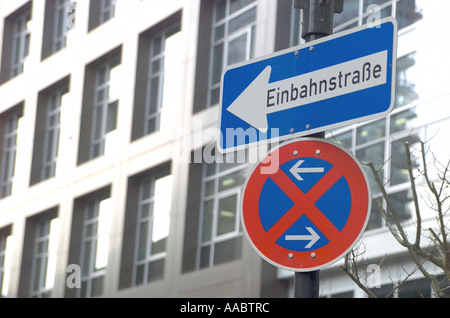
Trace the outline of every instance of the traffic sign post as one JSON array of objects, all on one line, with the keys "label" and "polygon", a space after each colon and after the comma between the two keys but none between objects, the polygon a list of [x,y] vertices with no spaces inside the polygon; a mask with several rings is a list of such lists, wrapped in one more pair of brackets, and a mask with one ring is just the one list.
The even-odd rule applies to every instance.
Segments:
[{"label": "traffic sign post", "polygon": [[394,18],[387,18],[374,27],[366,25],[309,42],[303,45],[231,66],[224,72],[221,84],[220,121],[221,138],[218,143],[219,151],[226,152],[245,147],[250,144],[268,141],[276,138],[280,140],[307,135],[362,121],[386,116],[393,109],[395,97],[395,74],[397,35],[397,24]]},{"label": "traffic sign post", "polygon": [[[245,184],[241,207],[241,215],[243,227],[250,242],[256,251],[268,262],[280,268],[297,272],[306,272],[317,271],[339,260],[352,249],[363,233],[369,219],[371,203],[371,197],[369,185],[365,172],[353,155],[341,147],[319,138],[305,138],[282,145],[270,153],[267,158],[254,167]],[[279,168],[274,174],[265,174],[264,165],[279,159]]]},{"label": "traffic sign post", "polygon": [[[329,35],[333,33],[334,23],[334,13],[342,13],[344,4],[342,0],[322,1],[320,2],[304,0],[294,0],[294,9],[303,9],[302,22],[302,37],[305,41],[307,43]],[[309,298],[317,298],[319,295],[319,270],[305,273],[297,272],[294,275],[294,297]],[[314,137],[325,138],[325,132],[319,132],[308,136]]]}]

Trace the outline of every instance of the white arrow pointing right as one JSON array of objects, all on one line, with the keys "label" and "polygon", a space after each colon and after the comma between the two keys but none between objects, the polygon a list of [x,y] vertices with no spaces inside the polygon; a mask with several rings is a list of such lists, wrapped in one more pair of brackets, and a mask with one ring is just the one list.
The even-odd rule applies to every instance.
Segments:
[{"label": "white arrow pointing right", "polygon": [[304,247],[310,249],[320,238],[320,236],[310,227],[306,227],[306,230],[311,234],[309,235],[286,235],[285,238],[288,241],[311,241]]}]

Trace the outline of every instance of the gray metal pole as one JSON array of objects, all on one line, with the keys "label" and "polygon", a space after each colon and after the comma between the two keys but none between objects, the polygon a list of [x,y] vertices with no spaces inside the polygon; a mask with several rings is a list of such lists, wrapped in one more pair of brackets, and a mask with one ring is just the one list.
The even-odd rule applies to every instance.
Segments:
[{"label": "gray metal pole", "polygon": [[[305,40],[306,43],[332,34],[334,26],[334,13],[341,13],[343,10],[343,0],[296,0],[293,6],[297,9],[303,9],[302,24],[302,36]],[[295,272],[294,281],[294,298],[318,298],[319,294],[319,270],[315,271],[309,272]],[[324,138],[325,134],[322,132],[309,136],[314,137]]]},{"label": "gray metal pole", "polygon": [[304,272],[295,272],[294,281],[294,298],[319,298],[319,270],[315,271],[309,272],[302,273]]},{"label": "gray metal pole", "polygon": [[299,9],[303,9],[302,36],[306,42],[309,42],[332,34],[334,25],[334,13],[341,13],[343,10],[343,0],[296,0],[294,4],[295,8]]}]

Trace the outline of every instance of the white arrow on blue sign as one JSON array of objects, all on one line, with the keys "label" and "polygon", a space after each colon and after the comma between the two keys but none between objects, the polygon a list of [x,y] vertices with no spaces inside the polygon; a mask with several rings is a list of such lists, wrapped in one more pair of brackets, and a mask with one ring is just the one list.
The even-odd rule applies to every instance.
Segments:
[{"label": "white arrow on blue sign", "polygon": [[218,146],[220,151],[225,152],[239,149],[251,144],[275,139],[279,140],[312,134],[354,123],[386,116],[394,107],[397,36],[397,22],[393,17],[382,20],[378,25],[370,27],[366,25],[336,34],[311,42],[266,56],[228,67],[222,76],[220,110],[220,128],[221,136]]}]

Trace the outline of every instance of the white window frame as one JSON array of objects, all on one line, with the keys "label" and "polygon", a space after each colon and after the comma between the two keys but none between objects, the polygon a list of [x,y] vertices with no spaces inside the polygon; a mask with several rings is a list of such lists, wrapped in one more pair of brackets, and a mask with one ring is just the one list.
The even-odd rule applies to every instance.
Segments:
[{"label": "white window frame", "polygon": [[[106,273],[106,267],[96,268],[97,257],[99,256],[97,249],[99,245],[100,235],[99,231],[101,219],[100,214],[100,206],[101,202],[109,198],[97,197],[86,202],[83,211],[83,220],[81,250],[80,257],[81,273],[81,288],[77,289],[77,297],[83,297],[88,298],[92,297],[92,286],[94,279],[103,278],[102,285],[102,294],[104,290],[104,277]],[[97,229],[88,237],[88,228],[91,227]],[[86,245],[90,244],[89,255],[87,255]],[[85,263],[86,256],[88,256],[89,263]],[[85,288],[86,295],[81,294]],[[92,213],[92,217],[89,217],[90,209]],[[106,212],[110,214],[110,211]]]},{"label": "white window frame", "polygon": [[[109,127],[108,119],[113,115],[115,119],[116,114],[111,113],[113,112],[117,112],[116,105],[117,100],[110,100],[109,93],[110,88],[111,72],[112,69],[117,66],[114,59],[114,61],[109,61],[96,68],[95,73],[95,85],[93,107],[91,138],[90,149],[90,154],[89,158],[92,159],[102,156],[105,152],[106,134],[111,131],[116,127]],[[103,69],[105,73],[105,78],[104,82],[100,82],[100,74]],[[98,98],[99,94],[103,94],[103,98],[100,101]]]},{"label": "white window frame", "polygon": [[0,235],[0,299],[3,294],[4,286],[6,279],[5,280],[6,272],[6,268],[7,240],[9,235]]},{"label": "white window frame", "polygon": [[100,9],[99,25],[100,24],[102,24],[115,17],[115,9],[117,1],[118,0],[101,0]]},{"label": "white window frame", "polygon": [[29,9],[26,12],[22,14],[13,21],[12,53],[11,57],[10,74],[10,78],[12,78],[24,72],[24,64],[25,60],[29,53],[30,37],[30,32],[27,27],[28,22],[31,20],[31,13]]},{"label": "white window frame", "polygon": [[[135,252],[135,258],[133,266],[132,286],[135,286],[149,282],[149,278],[148,274],[150,265],[155,262],[165,259],[167,256],[167,244],[164,251],[157,253],[152,252],[153,225],[157,216],[155,216],[155,201],[162,198],[156,198],[156,192],[155,194],[157,180],[168,177],[172,177],[169,170],[165,170],[155,174],[146,175],[140,178],[139,183],[139,192],[138,213],[136,225]],[[146,223],[146,228],[147,236],[144,238],[145,242],[140,242],[141,234],[141,225]],[[142,282],[137,282],[138,277],[138,267],[143,266],[143,273]],[[145,254],[143,258],[140,258],[139,254],[139,250],[142,243],[145,243]],[[148,216],[143,216],[143,207],[149,205]],[[144,190],[146,186],[150,187],[149,193],[150,191],[149,197],[145,196]]]},{"label": "white window frame", "polygon": [[52,46],[52,52],[55,53],[60,50],[66,47],[67,43],[67,36],[68,32],[73,26],[69,20],[71,15],[75,15],[75,8],[76,2],[73,0],[57,0],[55,3],[54,28]]},{"label": "white window frame", "polygon": [[[49,270],[50,265],[50,246],[52,237],[51,228],[51,223],[54,218],[44,217],[36,223],[34,243],[32,267],[31,273],[30,294],[31,298],[49,298],[53,286],[48,286],[47,281],[50,279],[46,276],[53,274]],[[44,248],[40,251],[40,246]],[[43,235],[39,235],[42,231]]]},{"label": "white window frame", "polygon": [[[145,110],[144,135],[147,135],[156,131],[160,130],[161,120],[161,115],[163,104],[164,81],[165,75],[165,58],[166,40],[171,36],[178,32],[179,28],[179,23],[176,23],[151,37],[149,44],[149,63],[147,79],[147,86]],[[152,83],[154,80],[158,80],[158,90],[156,91],[152,90],[153,86]],[[152,112],[152,102],[154,93],[156,96],[156,106]],[[155,53],[155,47],[159,44],[160,47],[159,52]],[[154,66],[157,62],[159,66],[159,70],[154,70]],[[154,125],[149,124],[154,120]]]},{"label": "white window frame", "polygon": [[3,140],[2,149],[1,171],[0,188],[0,199],[11,195],[12,191],[12,186],[14,175],[17,144],[18,125],[20,117],[21,117],[17,111],[13,111],[5,120]]},{"label": "white window frame", "polygon": [[[207,175],[208,164],[203,164],[202,169],[202,184],[200,206],[199,228],[197,242],[196,269],[197,270],[204,268],[210,268],[214,266],[215,245],[219,243],[242,237],[243,235],[242,229],[240,225],[239,206],[241,199],[241,193],[244,184],[239,184],[223,191],[219,192],[219,180],[223,177],[248,168],[248,163],[242,163],[220,172],[220,167],[221,163],[215,162],[214,165],[215,172],[208,176]],[[234,230],[221,235],[217,233],[218,222],[219,204],[220,200],[232,196],[236,196],[235,218],[235,225]],[[205,211],[204,210],[205,203],[213,199],[213,218],[211,224],[211,238],[204,242],[202,242],[204,215]],[[201,250],[206,247],[210,248],[208,265],[201,267]],[[206,194],[206,184],[213,181],[214,185],[214,190],[212,194]]]},{"label": "white window frame", "polygon": [[[216,22],[216,12],[217,0],[216,1],[213,10],[213,22],[212,29],[210,58],[207,101],[207,107],[211,107],[215,105],[212,101],[212,92],[220,89],[220,79],[217,83],[213,83],[214,57],[214,48],[223,44],[221,67],[223,71],[229,64],[229,55],[228,57],[229,43],[243,35],[247,34],[246,51],[245,61],[253,58],[254,52],[254,42],[256,37],[255,33],[256,25],[256,19],[243,28],[242,28],[231,34],[228,34],[229,23],[234,19],[243,14],[244,14],[253,9],[257,10],[258,6],[258,1],[253,2],[233,13],[229,15],[230,9],[230,0],[226,0],[226,11],[224,19]],[[215,40],[215,34],[217,29],[223,26],[224,28],[224,36],[216,42]]]},{"label": "white window frame", "polygon": [[67,92],[66,87],[53,92],[48,96],[46,108],[46,114],[44,144],[41,176],[41,180],[45,180],[55,176],[59,145],[60,129],[60,117],[62,102],[62,98]]}]

